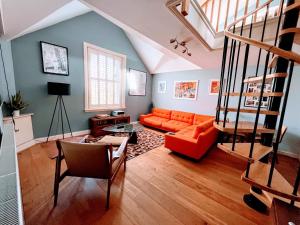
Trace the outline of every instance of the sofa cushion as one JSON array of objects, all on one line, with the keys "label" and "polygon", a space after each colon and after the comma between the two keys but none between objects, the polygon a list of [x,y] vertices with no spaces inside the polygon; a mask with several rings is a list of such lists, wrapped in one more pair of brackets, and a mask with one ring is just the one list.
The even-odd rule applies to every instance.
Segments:
[{"label": "sofa cushion", "polygon": [[196,125],[191,125],[187,127],[182,129],[183,130],[178,131],[177,134],[179,134],[183,136],[192,138],[193,137],[194,129],[198,126]]},{"label": "sofa cushion", "polygon": [[193,122],[194,125],[199,125],[206,121],[210,120],[215,117],[207,115],[205,115],[195,114]]},{"label": "sofa cushion", "polygon": [[188,123],[183,122],[174,120],[170,120],[166,122],[162,122],[162,126],[161,124],[162,129],[169,131],[176,132],[188,126],[190,126],[190,124]]},{"label": "sofa cushion", "polygon": [[170,119],[171,111],[171,110],[162,109],[158,108],[153,108],[152,110],[152,114],[155,116],[163,118]]},{"label": "sofa cushion", "polygon": [[191,124],[193,123],[194,115],[196,114],[192,113],[177,111],[173,110],[171,114],[171,120],[174,120],[186,123]]},{"label": "sofa cushion", "polygon": [[193,133],[193,138],[196,138],[197,139],[200,134],[201,133],[205,131],[209,128],[213,126],[214,119],[211,119],[207,121],[202,123],[202,124],[195,127]]},{"label": "sofa cushion", "polygon": [[148,125],[152,125],[158,127],[160,127],[162,123],[163,122],[168,121],[168,119],[155,116],[152,116],[148,117],[144,119],[144,123],[146,123]]}]

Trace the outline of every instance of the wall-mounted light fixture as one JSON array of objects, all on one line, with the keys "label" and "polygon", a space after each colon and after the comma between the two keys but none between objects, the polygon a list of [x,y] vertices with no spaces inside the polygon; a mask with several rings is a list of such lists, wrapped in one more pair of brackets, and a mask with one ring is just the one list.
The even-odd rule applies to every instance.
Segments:
[{"label": "wall-mounted light fixture", "polygon": [[177,49],[179,45],[182,46],[183,49],[182,52],[184,55],[185,53],[189,56],[193,55],[189,52],[189,51],[186,45],[186,42],[184,41],[179,42],[176,38],[172,38],[171,40],[170,38],[170,44],[171,44],[175,43],[174,48],[175,49]]}]

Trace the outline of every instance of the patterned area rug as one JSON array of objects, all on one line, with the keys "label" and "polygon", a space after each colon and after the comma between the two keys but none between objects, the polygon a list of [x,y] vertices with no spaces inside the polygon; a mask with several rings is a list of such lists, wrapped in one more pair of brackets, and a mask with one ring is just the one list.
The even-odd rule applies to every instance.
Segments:
[{"label": "patterned area rug", "polygon": [[[129,160],[147,152],[156,148],[164,144],[164,133],[160,134],[157,132],[152,131],[147,129],[142,130],[144,131],[137,132],[138,140],[138,144],[130,144],[129,142],[127,149],[127,160]],[[51,149],[51,152],[48,152],[48,156],[52,159],[56,157],[58,152],[56,148],[55,149]],[[98,137],[96,138],[90,138],[94,141],[100,140],[103,137]],[[117,134],[114,136],[127,136],[127,134]]]},{"label": "patterned area rug", "polygon": [[[164,144],[164,136],[163,134],[159,134],[155,132],[152,132],[148,130],[144,130],[142,131],[137,133],[138,139],[138,144],[130,144],[129,142],[127,149],[127,160],[129,160],[147,152],[156,148]],[[124,134],[119,134],[115,136],[124,136]]]}]

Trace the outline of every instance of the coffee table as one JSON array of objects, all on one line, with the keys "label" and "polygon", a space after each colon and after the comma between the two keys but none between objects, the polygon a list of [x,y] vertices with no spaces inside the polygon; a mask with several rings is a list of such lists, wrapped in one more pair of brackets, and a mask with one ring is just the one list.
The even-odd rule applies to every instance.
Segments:
[{"label": "coffee table", "polygon": [[129,138],[128,143],[135,144],[137,144],[138,139],[137,138],[137,132],[145,130],[144,129],[144,127],[139,123],[133,122],[135,123],[124,123],[111,126],[108,126],[102,129],[104,131],[114,133],[127,133],[129,134]]}]

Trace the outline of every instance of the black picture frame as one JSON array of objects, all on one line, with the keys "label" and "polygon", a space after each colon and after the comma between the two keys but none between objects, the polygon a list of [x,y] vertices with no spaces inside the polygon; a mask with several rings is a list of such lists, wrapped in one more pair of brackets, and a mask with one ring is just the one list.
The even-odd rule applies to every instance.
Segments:
[{"label": "black picture frame", "polygon": [[[69,76],[69,65],[68,52],[68,48],[66,47],[54,44],[48,42],[40,41],[40,45],[42,62],[42,69],[43,73],[47,74],[51,74],[65,76]],[[66,55],[62,55],[60,59],[56,59],[57,61],[59,60],[62,62],[60,62],[65,68],[60,68],[61,72],[56,68],[51,69],[51,59],[47,59],[48,56],[49,58],[49,54],[47,57],[46,52],[47,51],[45,48],[46,46],[55,48],[62,51]],[[47,64],[48,62],[48,66],[49,68],[47,68]],[[57,55],[53,57],[58,57]],[[55,60],[53,58],[52,61]],[[59,53],[58,51],[55,52]],[[50,63],[50,67],[49,66]]]},{"label": "black picture frame", "polygon": [[132,90],[130,89],[130,85],[129,83],[128,94],[130,96],[146,96],[146,92],[147,80],[147,72],[143,71],[130,68],[129,69],[129,73],[131,76],[131,71],[139,72],[141,75],[145,76],[144,92],[144,94],[140,94],[132,93]]}]

